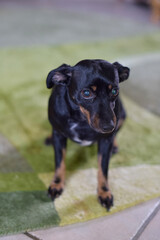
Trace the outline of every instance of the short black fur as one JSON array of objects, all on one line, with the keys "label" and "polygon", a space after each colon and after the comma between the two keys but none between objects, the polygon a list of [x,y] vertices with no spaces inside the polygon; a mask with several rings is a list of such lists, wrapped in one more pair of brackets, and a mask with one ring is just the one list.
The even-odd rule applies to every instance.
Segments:
[{"label": "short black fur", "polygon": [[[56,170],[55,177],[49,189],[49,193],[53,200],[62,193],[64,185],[63,180],[61,187],[56,181],[56,179],[61,179],[61,175],[64,175],[64,166],[62,169],[62,162],[64,164],[64,151],[66,148],[67,137],[68,138],[82,145],[86,146],[94,143],[98,143],[98,155],[100,160],[99,169],[99,177],[98,182],[100,187],[98,191],[98,198],[101,204],[108,209],[113,205],[113,194],[105,195],[107,189],[109,189],[108,184],[108,170],[109,160],[113,150],[116,147],[114,143],[116,134],[117,133],[126,117],[125,110],[119,96],[119,83],[127,79],[128,79],[130,70],[117,62],[112,64],[103,60],[83,60],[72,67],[66,64],[62,65],[48,74],[46,82],[48,88],[53,88],[49,101],[48,116],[53,129],[50,141],[53,145],[55,153],[55,160]],[[49,143],[49,137],[46,142]]]}]

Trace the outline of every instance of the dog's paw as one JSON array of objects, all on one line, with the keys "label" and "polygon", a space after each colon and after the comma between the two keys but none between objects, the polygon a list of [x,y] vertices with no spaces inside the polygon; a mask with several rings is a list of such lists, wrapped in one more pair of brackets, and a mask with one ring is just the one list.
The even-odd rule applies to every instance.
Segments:
[{"label": "dog's paw", "polygon": [[98,195],[98,199],[100,204],[107,209],[108,212],[113,205],[114,200],[113,196],[110,191],[111,190],[102,190]]},{"label": "dog's paw", "polygon": [[49,187],[48,190],[48,194],[51,198],[53,202],[54,201],[56,197],[57,199],[62,193],[64,189],[64,184],[60,183],[62,182],[53,181]]}]

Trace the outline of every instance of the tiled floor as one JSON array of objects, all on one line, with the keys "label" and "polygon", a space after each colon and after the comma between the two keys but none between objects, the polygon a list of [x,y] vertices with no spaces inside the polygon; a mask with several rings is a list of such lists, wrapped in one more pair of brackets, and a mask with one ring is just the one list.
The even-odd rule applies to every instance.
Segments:
[{"label": "tiled floor", "polygon": [[25,240],[30,239],[45,240],[81,240],[108,240],[137,240],[135,239],[144,240],[160,240],[160,197],[147,202],[125,210],[107,217],[99,218],[88,222],[71,225],[63,227],[59,227],[42,230],[17,235],[0,237],[0,240]]}]

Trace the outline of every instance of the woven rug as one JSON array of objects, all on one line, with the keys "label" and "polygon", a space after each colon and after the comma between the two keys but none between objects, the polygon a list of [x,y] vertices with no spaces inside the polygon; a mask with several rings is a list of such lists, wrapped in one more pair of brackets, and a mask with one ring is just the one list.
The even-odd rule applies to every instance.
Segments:
[{"label": "woven rug", "polygon": [[[66,160],[67,172],[66,188],[63,195],[52,203],[47,194],[47,188],[54,174],[54,169],[53,152],[52,147],[48,147],[44,145],[44,139],[52,131],[47,119],[47,103],[50,92],[46,89],[45,80],[47,74],[49,70],[57,66],[63,62],[62,48],[48,47],[44,48],[17,49],[1,50],[1,56],[3,59],[1,66],[0,113],[0,235],[28,231],[53,226],[60,226],[87,220],[102,216],[108,215],[160,195],[160,158],[160,150],[159,146],[160,140],[160,118],[146,111],[124,96],[122,97],[128,113],[128,117],[124,127],[118,136],[118,140],[120,147],[120,152],[111,158],[110,170],[109,174],[110,180],[110,185],[115,198],[115,205],[108,214],[99,204],[96,196],[97,174],[97,146],[83,147],[69,141]],[[69,54],[68,59],[71,64],[74,63]],[[103,50],[99,57],[104,58]],[[57,56],[57,63],[55,63],[55,56]],[[63,47],[63,52],[67,53]],[[75,63],[78,60],[74,58]]]}]

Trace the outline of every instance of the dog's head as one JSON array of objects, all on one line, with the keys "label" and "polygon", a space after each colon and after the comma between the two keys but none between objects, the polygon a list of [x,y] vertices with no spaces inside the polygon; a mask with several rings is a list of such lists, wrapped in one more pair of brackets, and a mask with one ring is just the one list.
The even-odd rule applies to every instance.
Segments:
[{"label": "dog's head", "polygon": [[70,98],[75,104],[79,106],[79,109],[84,117],[88,122],[91,128],[98,132],[103,133],[111,133],[115,129],[116,123],[116,117],[114,111],[115,101],[119,93],[119,83],[127,79],[128,79],[130,71],[128,67],[123,66],[117,62],[112,64],[106,61],[102,60],[83,60],[78,63],[72,67],[68,65],[64,64],[58,68],[52,71],[48,74],[47,81],[47,87],[51,88],[55,85],[66,85],[67,90]]}]

